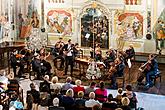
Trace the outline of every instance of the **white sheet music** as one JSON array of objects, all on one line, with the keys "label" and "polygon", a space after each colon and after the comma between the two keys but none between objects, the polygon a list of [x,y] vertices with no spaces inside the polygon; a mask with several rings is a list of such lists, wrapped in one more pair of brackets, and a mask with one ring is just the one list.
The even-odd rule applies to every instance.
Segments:
[{"label": "white sheet music", "polygon": [[129,58],[127,62],[128,63],[128,67],[131,68],[132,64],[131,65],[131,60]]}]

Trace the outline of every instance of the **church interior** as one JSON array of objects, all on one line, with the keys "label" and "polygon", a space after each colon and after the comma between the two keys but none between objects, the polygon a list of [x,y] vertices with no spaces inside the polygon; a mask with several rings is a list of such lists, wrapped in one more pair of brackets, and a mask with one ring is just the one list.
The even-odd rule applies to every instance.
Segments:
[{"label": "church interior", "polygon": [[0,110],[163,110],[165,107],[165,50],[165,0],[0,0]]}]

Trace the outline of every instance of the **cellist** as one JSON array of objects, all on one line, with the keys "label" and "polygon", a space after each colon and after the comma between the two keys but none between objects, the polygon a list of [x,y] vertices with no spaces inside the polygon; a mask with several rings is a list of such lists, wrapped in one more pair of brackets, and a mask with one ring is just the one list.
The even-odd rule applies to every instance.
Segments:
[{"label": "cellist", "polygon": [[150,54],[148,58],[148,62],[147,60],[148,63],[147,64],[144,72],[146,72],[146,85],[144,86],[148,87],[152,87],[153,85],[153,83],[151,79],[151,76],[157,74],[159,70],[158,67],[158,63],[154,55],[152,54]]}]

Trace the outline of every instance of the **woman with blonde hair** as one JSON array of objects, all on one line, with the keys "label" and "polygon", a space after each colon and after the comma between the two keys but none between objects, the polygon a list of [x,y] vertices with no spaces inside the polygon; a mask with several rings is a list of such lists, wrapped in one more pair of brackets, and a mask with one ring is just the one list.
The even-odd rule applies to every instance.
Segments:
[{"label": "woman with blonde hair", "polygon": [[56,76],[54,76],[51,81],[50,88],[50,89],[54,91],[54,90],[59,89],[61,90],[62,87],[61,86],[58,82],[58,77]]},{"label": "woman with blonde hair", "polygon": [[74,93],[72,89],[68,89],[66,92],[66,94],[67,95],[63,96],[62,101],[62,106],[65,107],[65,110],[72,110],[75,103],[73,96],[74,96]]},{"label": "woman with blonde hair", "polygon": [[83,86],[81,86],[81,80],[76,80],[75,82],[76,86],[74,87],[73,88],[74,93],[77,95],[79,91],[81,91],[85,92],[85,90]]},{"label": "woman with blonde hair", "polygon": [[122,105],[121,108],[124,110],[131,110],[131,108],[129,106],[130,101],[128,97],[123,97],[121,101]]}]

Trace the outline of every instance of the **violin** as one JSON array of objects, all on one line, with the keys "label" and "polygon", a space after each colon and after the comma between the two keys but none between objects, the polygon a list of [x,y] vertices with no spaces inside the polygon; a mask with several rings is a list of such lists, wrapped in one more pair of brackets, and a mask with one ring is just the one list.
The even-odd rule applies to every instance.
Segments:
[{"label": "violin", "polygon": [[16,54],[16,58],[22,58],[22,54]]}]

